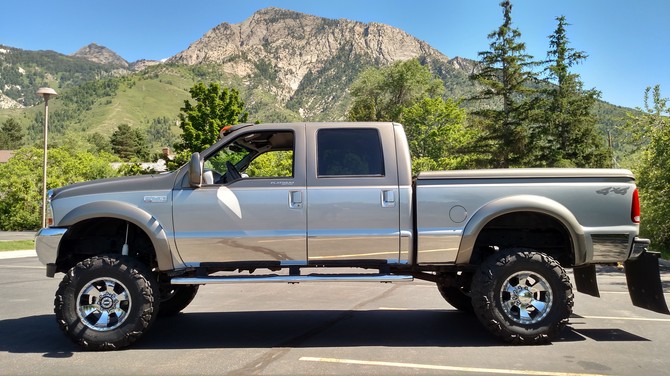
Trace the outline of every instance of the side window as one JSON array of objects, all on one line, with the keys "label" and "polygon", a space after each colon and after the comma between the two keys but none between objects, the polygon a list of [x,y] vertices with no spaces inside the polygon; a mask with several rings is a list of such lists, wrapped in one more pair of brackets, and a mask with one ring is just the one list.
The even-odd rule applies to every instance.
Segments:
[{"label": "side window", "polygon": [[255,132],[243,134],[204,160],[205,178],[205,184],[227,184],[240,179],[251,178],[293,178],[294,155],[294,134],[290,131],[277,131],[269,132]]},{"label": "side window", "polygon": [[365,128],[350,128],[346,129],[320,129],[317,134],[318,177],[367,176],[384,176],[385,172],[384,167],[382,146],[378,130]]}]

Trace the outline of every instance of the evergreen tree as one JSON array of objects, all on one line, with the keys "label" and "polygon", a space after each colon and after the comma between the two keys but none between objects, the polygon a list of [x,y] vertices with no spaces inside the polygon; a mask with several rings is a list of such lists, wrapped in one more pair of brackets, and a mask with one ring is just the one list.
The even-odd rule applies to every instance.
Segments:
[{"label": "evergreen tree", "polygon": [[545,146],[539,149],[535,164],[553,167],[561,166],[580,167],[602,167],[609,166],[611,160],[602,135],[597,132],[596,124],[597,119],[592,110],[601,93],[593,89],[585,90],[578,74],[570,72],[570,68],[586,59],[588,55],[582,51],[576,51],[568,46],[569,42],[566,32],[567,23],[564,16],[556,17],[558,24],[553,34],[549,36],[550,44],[547,63],[549,64],[545,71],[552,86],[544,90],[538,118],[539,125],[533,135],[537,143],[541,143]]},{"label": "evergreen tree", "polygon": [[179,115],[182,141],[175,145],[176,150],[183,153],[201,151],[209,147],[218,140],[221,129],[225,126],[247,122],[248,114],[244,109],[244,104],[237,89],[222,88],[216,83],[210,83],[208,87],[201,83],[197,83],[189,90],[195,105],[186,99]]},{"label": "evergreen tree", "polygon": [[512,4],[506,0],[499,4],[503,9],[504,23],[495,31],[488,35],[490,51],[479,52],[480,59],[480,69],[470,77],[483,87],[472,100],[483,101],[487,107],[472,112],[483,128],[479,143],[481,150],[489,155],[489,164],[493,167],[504,168],[523,165],[529,161],[538,146],[530,144],[530,114],[533,104],[533,91],[530,87],[537,77],[532,68],[537,65],[532,56],[526,53],[525,43],[518,41],[521,37],[520,31],[512,26]]},{"label": "evergreen tree", "polygon": [[14,118],[9,118],[4,121],[0,130],[0,149],[7,150],[12,150],[19,149],[23,144],[24,133],[20,125]]},{"label": "evergreen tree", "polygon": [[120,157],[123,161],[140,160],[145,160],[149,154],[148,145],[143,133],[138,129],[133,129],[127,124],[120,124],[115,132],[111,136],[110,142],[114,153]]}]

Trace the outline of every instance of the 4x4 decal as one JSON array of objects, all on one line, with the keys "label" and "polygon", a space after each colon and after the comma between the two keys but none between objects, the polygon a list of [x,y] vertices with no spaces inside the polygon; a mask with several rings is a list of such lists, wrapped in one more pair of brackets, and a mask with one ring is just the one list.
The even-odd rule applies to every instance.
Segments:
[{"label": "4x4 decal", "polygon": [[620,195],[625,195],[628,191],[630,187],[606,187],[608,188],[601,189],[596,191],[597,194],[606,195],[610,193],[612,193]]}]

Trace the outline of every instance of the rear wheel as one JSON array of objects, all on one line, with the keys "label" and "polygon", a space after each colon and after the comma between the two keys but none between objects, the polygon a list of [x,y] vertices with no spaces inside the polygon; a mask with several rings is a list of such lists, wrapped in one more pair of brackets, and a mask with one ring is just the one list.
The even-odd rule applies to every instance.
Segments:
[{"label": "rear wheel", "polygon": [[527,249],[509,249],[493,255],[482,264],[474,277],[472,287],[472,298],[474,310],[481,322],[495,335],[510,343],[519,344],[542,344],[550,342],[566,325],[572,311],[573,301],[572,286],[565,271],[556,260],[547,255]]},{"label": "rear wheel", "polygon": [[158,300],[158,289],[154,277],[146,267],[136,260],[126,256],[110,255],[92,257],[75,265],[65,276],[60,284],[55,297],[54,310],[60,328],[75,342],[87,349],[96,350],[108,350],[121,348],[130,345],[141,337],[148,329],[156,317]]}]

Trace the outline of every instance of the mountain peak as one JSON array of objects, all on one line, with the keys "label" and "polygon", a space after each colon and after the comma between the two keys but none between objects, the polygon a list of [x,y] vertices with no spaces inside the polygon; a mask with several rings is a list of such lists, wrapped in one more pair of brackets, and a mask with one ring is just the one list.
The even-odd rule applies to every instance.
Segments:
[{"label": "mountain peak", "polygon": [[330,19],[278,8],[271,7],[259,10],[240,23],[236,24],[223,23],[213,28],[183,51],[168,60],[172,62],[190,65],[203,64],[222,64],[222,69],[227,73],[247,78],[251,78],[258,75],[271,77],[275,85],[275,93],[283,104],[292,97],[303,83],[304,77],[319,77],[336,65],[359,64],[351,69],[362,69],[361,64],[384,66],[398,61],[419,58],[427,62],[446,62],[450,59],[426,43],[397,28],[378,23],[365,23],[343,19]]},{"label": "mountain peak", "polygon": [[129,66],[128,62],[113,51],[106,47],[92,43],[75,52],[71,56],[85,59],[99,64],[115,66],[126,68]]}]

